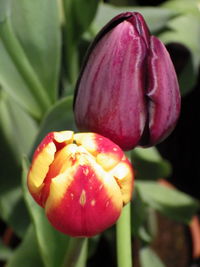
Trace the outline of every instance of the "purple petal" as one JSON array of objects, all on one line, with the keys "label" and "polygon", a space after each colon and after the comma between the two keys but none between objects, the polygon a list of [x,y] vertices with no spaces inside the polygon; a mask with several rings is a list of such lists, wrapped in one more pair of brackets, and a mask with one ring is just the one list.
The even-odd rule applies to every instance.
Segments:
[{"label": "purple petal", "polygon": [[143,37],[147,47],[149,47],[150,35],[150,33],[146,23],[144,19],[140,13],[135,12],[131,14],[133,15],[131,16],[126,20],[130,22],[131,22],[132,25],[137,29],[138,33],[141,37]]},{"label": "purple petal", "polygon": [[124,21],[118,25],[102,37],[91,52],[88,60],[80,80],[75,103],[75,119],[80,130],[90,130],[101,134],[109,138],[115,142],[125,150],[130,149],[138,143],[144,130],[146,119],[146,106],[144,90],[145,82],[144,76],[145,74],[145,67],[144,63],[147,52],[147,49],[143,38],[138,33],[131,23]]},{"label": "purple petal", "polygon": [[180,111],[180,95],[178,83],[176,74],[170,57],[164,45],[156,37],[152,36],[150,40],[150,48],[148,62],[148,82],[147,95],[148,99],[149,133],[149,145],[153,145],[161,141],[169,135],[174,128],[178,119]]}]

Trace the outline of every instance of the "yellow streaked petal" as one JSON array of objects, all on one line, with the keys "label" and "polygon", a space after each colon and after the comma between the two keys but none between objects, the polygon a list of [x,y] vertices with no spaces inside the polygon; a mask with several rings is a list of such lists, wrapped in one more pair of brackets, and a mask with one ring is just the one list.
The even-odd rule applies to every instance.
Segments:
[{"label": "yellow streaked petal", "polygon": [[115,178],[121,189],[122,196],[124,204],[126,204],[130,201],[132,197],[133,179],[133,171],[129,164],[125,162],[120,162],[119,164],[112,169],[109,173]]},{"label": "yellow streaked petal", "polygon": [[76,155],[78,148],[79,147],[75,144],[70,144],[65,146],[55,154],[54,160],[50,168],[51,177],[56,177],[59,173],[63,173],[66,169],[72,167],[70,166],[74,165],[74,161],[76,160]]},{"label": "yellow streaked petal", "polygon": [[96,156],[98,152],[97,151],[97,146],[95,140],[96,134],[92,133],[77,133],[79,134],[74,134],[74,140],[77,144],[82,146],[89,152],[94,156]]},{"label": "yellow streaked petal", "polygon": [[46,214],[47,213],[61,202],[69,186],[74,179],[77,169],[81,166],[90,166],[94,173],[96,178],[101,182],[102,188],[104,187],[107,193],[107,197],[108,201],[114,205],[117,209],[121,209],[122,203],[122,196],[120,188],[113,176],[105,171],[101,166],[97,164],[93,157],[87,154],[76,154],[76,161],[75,165],[70,168],[66,167],[65,172],[61,173],[56,177],[51,180],[50,190],[48,198],[45,205]]},{"label": "yellow streaked petal", "polygon": [[56,151],[55,143],[51,142],[48,144],[47,144],[45,148],[38,154],[36,159],[34,160],[29,173],[28,178],[28,183],[29,189],[32,193],[36,193],[40,191],[42,186],[42,184],[48,172],[50,164],[52,163],[54,159],[54,155]]},{"label": "yellow streaked petal", "polygon": [[99,153],[96,158],[97,163],[99,163],[105,170],[109,170],[113,168],[119,163],[119,159],[118,155],[115,155],[117,154],[106,152],[108,153]]},{"label": "yellow streaked petal", "polygon": [[45,208],[46,214],[52,208],[59,205],[59,204],[67,190],[68,186],[70,185],[74,178],[73,177],[73,173],[68,170],[68,168],[65,172],[60,174],[56,177],[51,180],[50,190],[49,195],[45,204]]},{"label": "yellow streaked petal", "polygon": [[71,143],[73,142],[73,138],[74,132],[72,131],[62,131],[60,132],[54,132],[54,139],[59,143],[65,142],[67,143]]},{"label": "yellow streaked petal", "polygon": [[[85,163],[83,155],[80,159],[80,155],[82,154],[84,155],[86,154],[91,157],[93,157],[87,150],[80,146],[80,147],[75,144],[72,143],[63,147],[62,149],[57,152],[56,152],[53,163],[52,163],[50,168],[49,173],[51,177],[55,177],[61,173],[65,172],[67,168],[71,168],[74,165],[80,164],[81,160],[83,165]],[[77,162],[78,160],[78,164]]]},{"label": "yellow streaked petal", "polygon": [[107,172],[98,164],[94,158],[90,156],[85,155],[80,157],[80,165],[89,165],[93,169],[94,173],[99,181],[101,181],[102,186],[104,186],[106,190],[108,195],[108,199],[110,199],[116,207],[116,208],[120,208],[121,206],[122,200],[122,196],[120,188],[114,177],[108,172]]}]

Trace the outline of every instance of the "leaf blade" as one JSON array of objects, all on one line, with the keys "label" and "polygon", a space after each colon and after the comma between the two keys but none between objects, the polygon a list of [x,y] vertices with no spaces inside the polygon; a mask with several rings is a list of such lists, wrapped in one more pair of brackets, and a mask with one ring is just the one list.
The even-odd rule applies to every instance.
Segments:
[{"label": "leaf blade", "polygon": [[13,3],[12,17],[11,17],[15,32],[23,48],[26,55],[43,86],[47,94],[50,98],[52,102],[55,102],[57,95],[58,78],[60,65],[61,41],[61,35],[59,18],[58,11],[57,1],[51,0],[39,0],[31,1],[21,0],[19,5],[18,1],[14,0]]},{"label": "leaf blade", "polygon": [[168,188],[155,182],[137,181],[135,185],[136,189],[142,200],[149,206],[174,220],[188,224],[199,208],[199,202],[194,199],[188,195],[175,189]]},{"label": "leaf blade", "polygon": [[[40,267],[44,267],[44,266],[40,257],[38,249],[37,242],[34,231],[33,226],[30,226],[28,230],[24,239],[20,245],[14,252],[12,256],[6,265],[6,267],[20,267],[24,266],[35,267],[35,266]],[[30,245],[31,243],[31,247]]]}]

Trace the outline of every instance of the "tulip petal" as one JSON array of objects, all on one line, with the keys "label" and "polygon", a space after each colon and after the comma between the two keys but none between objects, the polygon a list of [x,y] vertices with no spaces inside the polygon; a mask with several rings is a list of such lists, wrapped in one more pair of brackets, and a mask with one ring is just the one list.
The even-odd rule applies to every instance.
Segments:
[{"label": "tulip petal", "polygon": [[48,172],[50,166],[54,159],[54,155],[56,151],[56,147],[53,142],[50,142],[49,140],[45,140],[49,142],[45,144],[45,142],[37,149],[28,175],[28,187],[35,200],[37,201],[39,205],[42,205],[40,197],[43,186],[43,182]]},{"label": "tulip petal", "polygon": [[114,223],[120,214],[122,206],[122,197],[120,189],[114,178],[103,170],[95,161],[92,157],[87,157],[81,155],[79,159],[77,159],[77,165],[70,169],[67,169],[66,172],[53,179],[51,183],[49,196],[45,206],[46,213],[50,221],[56,229],[66,234],[73,236],[91,236],[99,233]]},{"label": "tulip petal", "polygon": [[96,138],[96,134],[94,133],[79,133],[74,135],[74,140],[76,143],[78,145],[83,147],[94,156],[96,156],[98,152],[97,149],[97,145],[95,140]]},{"label": "tulip petal", "polygon": [[148,62],[148,86],[146,94],[148,98],[149,125],[149,136],[148,145],[155,145],[158,141],[160,142],[167,136],[171,133],[175,126],[180,112],[180,95],[178,83],[176,75],[175,70],[170,57],[164,45],[156,37],[152,36],[151,38],[149,55]]},{"label": "tulip petal", "polygon": [[136,12],[134,12],[131,14],[133,15],[128,18],[127,17],[127,21],[131,22],[132,26],[136,28],[139,35],[143,38],[145,42],[147,47],[149,47],[150,33],[147,25],[143,17],[140,13]]},{"label": "tulip petal", "polygon": [[54,160],[54,157],[58,147],[65,145],[68,143],[72,142],[73,135],[73,131],[64,131],[60,132],[52,132],[47,135],[40,144],[37,148],[33,156],[33,160],[28,176],[28,187],[34,198],[38,203],[39,205],[43,205],[41,198],[41,194],[44,189],[44,182],[49,170],[49,166],[51,165]]},{"label": "tulip petal", "polygon": [[146,102],[143,90],[145,82],[143,78],[145,70],[144,60],[146,55],[147,49],[143,39],[129,22],[124,21],[106,34],[96,45],[94,49],[91,53],[82,75],[77,93],[75,105],[75,117],[78,127],[82,130],[91,130],[99,133],[109,138],[116,143],[122,148],[126,150],[131,148],[137,144],[143,132],[146,119]]},{"label": "tulip petal", "polygon": [[126,159],[124,159],[118,164],[109,172],[116,180],[121,189],[122,197],[124,205],[128,203],[131,200],[133,191],[129,189],[133,189],[133,182],[134,182],[132,178],[133,174],[133,170],[131,165],[129,161]]},{"label": "tulip petal", "polygon": [[102,135],[91,133],[80,133],[74,135],[74,139],[77,144],[83,147],[94,156],[96,157],[96,161],[106,170],[108,170],[112,168],[121,161],[122,158],[124,154],[122,150],[117,145],[112,142],[107,138],[100,136]]}]

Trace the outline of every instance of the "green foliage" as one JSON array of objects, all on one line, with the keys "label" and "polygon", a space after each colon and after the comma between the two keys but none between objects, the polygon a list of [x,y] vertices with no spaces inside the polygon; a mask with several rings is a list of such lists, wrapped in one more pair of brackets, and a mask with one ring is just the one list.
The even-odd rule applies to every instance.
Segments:
[{"label": "green foliage", "polygon": [[171,0],[166,2],[162,7],[177,11],[179,15],[170,20],[166,25],[168,29],[161,34],[159,38],[166,43],[176,42],[181,44],[188,48],[191,54],[191,58],[186,65],[180,77],[181,92],[184,95],[190,91],[195,83],[198,72],[200,61],[200,49],[199,45],[200,41],[200,31],[199,27],[200,23],[199,6],[199,0],[186,1],[188,0]]},{"label": "green foliage", "polygon": [[11,7],[11,0],[1,0],[0,5],[0,23],[1,23],[5,20],[6,20],[9,15],[10,15]]},{"label": "green foliage", "polygon": [[175,189],[169,188],[162,185],[157,182],[149,181],[139,181],[137,180],[135,184],[135,191],[133,195],[132,212],[132,234],[140,238],[145,244],[149,244],[154,239],[157,234],[157,230],[156,217],[155,211],[157,211],[169,218],[176,221],[188,224],[191,220],[194,213],[198,211],[199,207],[199,202],[187,195]]},{"label": "green foliage", "polygon": [[47,134],[52,131],[60,131],[68,129],[76,131],[76,125],[75,127],[73,112],[72,113],[73,98],[70,96],[64,98],[59,101],[53,106],[51,108],[46,114],[41,123],[40,129],[36,139],[35,145],[36,144],[37,146],[46,135]]},{"label": "green foliage", "polygon": [[63,6],[65,26],[63,31],[64,33],[64,56],[67,63],[68,63],[65,69],[66,75],[68,80],[70,84],[74,85],[76,81],[79,70],[79,66],[78,62],[79,56],[78,46],[82,35],[87,29],[90,25],[96,13],[98,5],[98,0],[92,1],[94,0],[63,0]]},{"label": "green foliage", "polygon": [[[1,168],[0,191],[0,216],[8,225],[12,227],[18,236],[23,237],[24,234],[28,226],[29,218],[22,196],[20,186],[20,179],[21,171],[20,167],[21,163],[21,158],[24,153],[29,154],[32,145],[37,133],[37,126],[34,120],[4,91],[0,89],[0,142],[1,158]],[[21,220],[18,219],[20,215]]]},{"label": "green foliage", "polygon": [[148,213],[148,207],[145,202],[144,203],[137,192],[134,192],[134,194],[132,206],[132,213],[131,211],[132,217],[132,233],[135,237],[136,236],[144,242],[146,243],[150,243],[151,242],[153,237],[152,237],[147,224]]},{"label": "green foliage", "polygon": [[0,82],[8,93],[10,95],[24,108],[33,116],[40,119],[43,113],[56,99],[57,91],[58,74],[60,63],[60,32],[58,15],[56,2],[52,0],[50,1],[44,1],[39,0],[35,1],[21,1],[19,6],[18,1],[11,1],[10,16],[7,15],[7,8],[3,9],[1,17],[4,18],[0,23],[0,52],[1,56],[0,69]]},{"label": "green foliage", "polygon": [[[23,159],[23,183],[21,187],[21,160],[23,155],[30,157],[36,147],[47,133],[51,131],[71,130],[77,131],[73,115],[73,92],[80,68],[80,62],[85,54],[85,47],[105,23],[120,12],[129,11],[136,11],[142,13],[152,33],[160,38],[167,44],[178,43],[187,48],[191,56],[179,76],[182,95],[186,95],[196,83],[200,60],[200,24],[199,1],[195,0],[177,0],[165,1],[165,4],[155,7],[125,6],[136,1],[118,1],[118,6],[103,3],[97,0],[36,0],[32,1],[22,0],[0,0],[0,158],[1,166],[0,189],[0,219],[7,225],[21,241],[16,250],[6,246],[0,240],[0,260],[5,261],[7,267],[37,266],[42,267],[62,267],[70,254],[70,247],[77,241],[60,233],[51,226],[46,217],[44,210],[35,203],[28,192],[26,182],[29,165],[27,158]],[[156,180],[170,175],[173,167],[159,153],[154,147],[149,149],[137,148],[130,152],[136,176],[135,189],[133,196],[131,216],[132,221],[131,230],[133,235],[141,240],[142,245],[139,256],[142,267],[162,267],[165,266],[149,246],[156,234],[155,210],[176,221],[188,224],[199,208],[199,202],[175,189],[167,188],[159,184]],[[87,242],[84,241],[78,252],[77,266],[84,266],[87,254]],[[93,256],[100,240],[99,236],[89,240],[89,248],[88,255]],[[113,245],[113,232],[109,231],[112,237],[106,241]]]},{"label": "green foliage", "polygon": [[61,34],[59,17],[57,4],[55,0],[37,0],[31,1],[21,0],[19,5],[19,0],[12,0],[12,14],[11,19],[15,33],[26,55],[28,60],[31,64],[33,69],[41,83],[46,93],[46,96],[54,103],[57,98],[57,90],[60,67],[61,45]]},{"label": "green foliage", "polygon": [[20,245],[14,252],[8,263],[6,266],[7,267],[23,267],[21,266],[33,267],[37,266],[40,267],[44,267],[40,256],[36,238],[33,226],[30,226],[27,232],[23,241]]},{"label": "green foliage", "polygon": [[99,30],[113,17],[120,13],[128,11],[135,12],[140,12],[144,17],[152,33],[157,32],[163,29],[166,25],[168,21],[177,15],[177,13],[175,9],[169,10],[171,9],[166,8],[156,7],[146,7],[132,6],[126,7],[128,6],[119,7],[101,3],[99,7],[97,15],[94,20],[94,27],[98,30]]},{"label": "green foliage", "polygon": [[186,194],[174,189],[166,187],[155,182],[147,181],[137,181],[135,187],[135,188],[143,202],[147,205],[160,212],[170,218],[174,220],[186,223],[190,222],[193,215],[200,208],[199,203],[194,199]]},{"label": "green foliage", "polygon": [[3,90],[0,89],[0,117],[1,121],[0,128],[1,132],[6,140],[6,144],[7,144],[19,163],[21,161],[21,157],[24,153],[27,154],[30,152],[30,149],[36,136],[38,128],[34,120]]},{"label": "green foliage", "polygon": [[80,38],[81,34],[85,32],[88,28],[93,20],[97,10],[98,4],[98,0],[94,1],[95,0],[64,0],[64,7],[66,24],[67,30],[67,35],[71,35],[71,39],[76,42],[80,40]]},{"label": "green foliage", "polygon": [[0,239],[0,260],[4,260],[4,261],[9,259],[11,257],[12,253],[11,249],[3,244],[3,243]]},{"label": "green foliage", "polygon": [[140,250],[139,258],[140,256],[141,267],[147,267],[151,266],[158,267],[163,267],[165,266],[159,258],[155,253],[150,247],[145,247]]},{"label": "green foliage", "polygon": [[28,227],[30,220],[22,196],[21,188],[18,186],[19,187],[8,190],[0,195],[0,216],[14,231],[19,237],[23,238],[24,235]]},{"label": "green foliage", "polygon": [[169,176],[169,175],[171,171],[171,167],[168,161],[163,159],[155,147],[150,147],[152,148],[145,148],[147,149],[140,148],[136,148],[132,151],[131,156],[132,161],[136,174],[137,179],[148,180],[156,179]]}]

